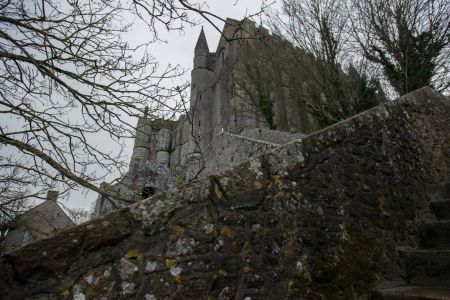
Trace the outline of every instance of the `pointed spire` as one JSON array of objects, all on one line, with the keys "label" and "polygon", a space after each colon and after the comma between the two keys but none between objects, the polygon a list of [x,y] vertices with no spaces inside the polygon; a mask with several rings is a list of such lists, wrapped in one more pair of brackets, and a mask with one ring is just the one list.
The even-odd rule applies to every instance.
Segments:
[{"label": "pointed spire", "polygon": [[208,44],[206,38],[203,27],[203,25],[196,45],[195,50],[195,54],[196,56],[201,55],[207,55],[209,52]]}]

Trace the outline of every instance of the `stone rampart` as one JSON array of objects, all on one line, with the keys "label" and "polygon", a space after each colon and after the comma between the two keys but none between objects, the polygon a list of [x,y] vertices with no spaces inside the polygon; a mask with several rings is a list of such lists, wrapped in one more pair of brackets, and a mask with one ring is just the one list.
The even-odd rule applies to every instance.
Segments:
[{"label": "stone rampart", "polygon": [[153,299],[349,299],[367,296],[376,282],[382,279],[395,279],[398,274],[396,246],[416,244],[413,221],[424,213],[441,171],[448,167],[440,149],[450,141],[450,111],[448,99],[424,88],[315,133],[249,160],[221,173],[199,179],[120,210],[115,211],[45,240],[38,241],[0,258],[0,294],[5,299]]},{"label": "stone rampart", "polygon": [[265,141],[224,132],[215,137],[212,142],[209,149],[207,149],[204,155],[205,166],[200,175],[210,175],[231,167],[254,156],[260,155],[274,149],[279,147],[281,145]]},{"label": "stone rampart", "polygon": [[281,145],[286,144],[295,140],[303,138],[306,134],[298,133],[292,133],[264,128],[246,128],[238,134],[241,136],[246,137],[258,140],[265,141]]}]

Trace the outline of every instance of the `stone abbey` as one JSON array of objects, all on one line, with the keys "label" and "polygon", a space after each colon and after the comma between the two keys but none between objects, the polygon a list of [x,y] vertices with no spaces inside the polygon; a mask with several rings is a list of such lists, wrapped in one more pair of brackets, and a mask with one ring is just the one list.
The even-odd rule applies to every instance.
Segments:
[{"label": "stone abbey", "polygon": [[0,256],[0,298],[11,299],[323,299],[450,299],[450,99],[426,87],[377,106],[320,130],[317,121],[295,96],[303,84],[290,69],[289,58],[303,55],[301,51],[251,23],[228,20],[216,52],[210,54],[203,31],[196,44],[189,111],[177,121],[154,120],[145,115],[138,120],[135,143],[128,173],[119,183],[108,188],[141,200],[129,205],[100,197],[96,203],[96,218]]},{"label": "stone abbey", "polygon": [[[189,111],[176,121],[149,119],[146,114],[138,120],[134,145],[129,171],[119,184],[109,187],[117,192],[139,198],[146,197],[167,189],[178,181],[188,181],[199,176],[211,174],[259,154],[301,137],[319,128],[306,107],[297,101],[291,89],[295,87],[295,72],[289,72],[292,55],[300,56],[304,55],[301,51],[279,37],[271,34],[264,28],[256,26],[254,22],[247,20],[239,21],[227,19],[216,52],[211,52],[202,28],[195,47],[193,69],[191,73],[191,94]],[[95,208],[95,213],[99,215],[121,204],[99,196]],[[268,87],[270,78],[279,78],[283,83],[275,87]]]}]

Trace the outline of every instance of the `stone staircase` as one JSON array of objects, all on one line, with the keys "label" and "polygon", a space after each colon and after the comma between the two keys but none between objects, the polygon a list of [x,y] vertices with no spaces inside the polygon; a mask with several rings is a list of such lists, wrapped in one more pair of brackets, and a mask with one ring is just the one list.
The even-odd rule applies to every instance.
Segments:
[{"label": "stone staircase", "polygon": [[406,276],[405,281],[407,283],[392,285],[389,287],[381,288],[376,290],[374,299],[409,299],[413,300],[424,299],[450,299],[450,182],[445,182],[440,185],[440,190],[435,202],[431,202],[430,209],[433,215],[432,221],[422,223],[418,224],[419,236],[419,247],[415,249],[413,248],[399,248],[399,253]]}]

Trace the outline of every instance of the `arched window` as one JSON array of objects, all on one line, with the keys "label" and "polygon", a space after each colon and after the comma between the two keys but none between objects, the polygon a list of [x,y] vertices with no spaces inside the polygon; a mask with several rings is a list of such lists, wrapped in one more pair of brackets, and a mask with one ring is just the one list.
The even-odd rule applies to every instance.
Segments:
[{"label": "arched window", "polygon": [[155,194],[155,189],[153,187],[147,186],[148,187],[144,187],[142,190],[141,196],[145,199]]}]

